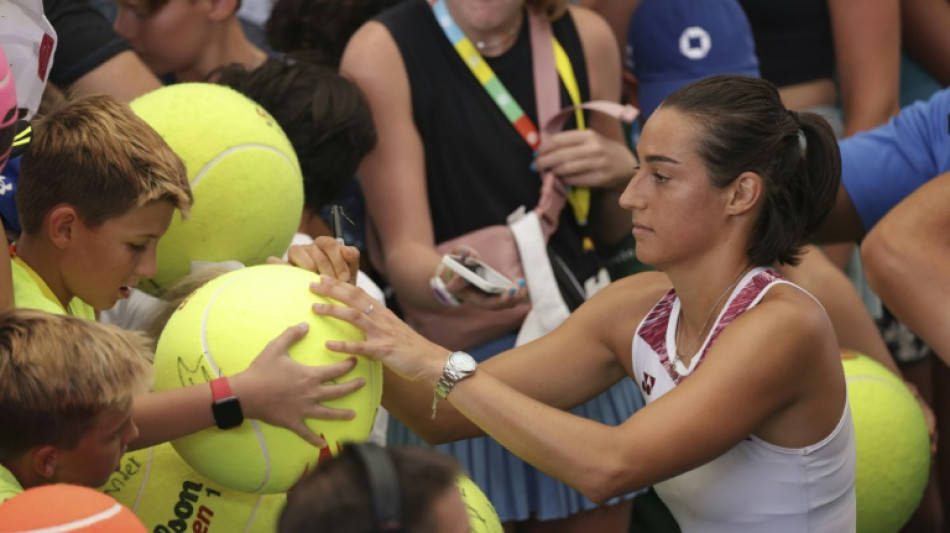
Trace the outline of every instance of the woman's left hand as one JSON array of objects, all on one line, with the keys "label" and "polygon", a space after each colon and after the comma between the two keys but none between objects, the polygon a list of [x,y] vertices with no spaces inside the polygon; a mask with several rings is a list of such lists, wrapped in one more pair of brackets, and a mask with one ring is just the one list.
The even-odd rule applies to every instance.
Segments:
[{"label": "woman's left hand", "polygon": [[628,181],[632,170],[636,165],[633,155],[624,145],[603,136],[591,129],[563,131],[544,140],[540,146],[535,164],[539,172],[551,171],[568,185],[607,188],[619,187]]},{"label": "woman's left hand", "polygon": [[439,346],[424,338],[377,301],[357,287],[331,278],[322,278],[320,282],[310,284],[313,293],[336,300],[344,305],[318,303],[313,305],[313,311],[318,314],[332,317],[348,322],[363,331],[366,337],[364,341],[347,341],[327,340],[326,347],[333,351],[367,356],[380,361],[403,378],[413,381],[437,381],[442,373],[446,357],[450,350]]}]

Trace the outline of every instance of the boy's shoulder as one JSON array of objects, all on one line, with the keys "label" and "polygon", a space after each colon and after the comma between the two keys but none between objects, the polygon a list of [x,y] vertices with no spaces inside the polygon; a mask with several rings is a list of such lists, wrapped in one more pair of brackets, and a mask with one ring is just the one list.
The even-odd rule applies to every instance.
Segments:
[{"label": "boy's shoulder", "polygon": [[13,473],[2,465],[0,465],[0,503],[16,495],[24,490],[20,483],[13,474]]},{"label": "boy's shoulder", "polygon": [[15,303],[17,308],[27,308],[40,310],[55,314],[66,314],[95,321],[95,309],[78,298],[73,298],[66,310],[62,306],[43,279],[28,265],[18,257],[12,256],[11,262]]}]

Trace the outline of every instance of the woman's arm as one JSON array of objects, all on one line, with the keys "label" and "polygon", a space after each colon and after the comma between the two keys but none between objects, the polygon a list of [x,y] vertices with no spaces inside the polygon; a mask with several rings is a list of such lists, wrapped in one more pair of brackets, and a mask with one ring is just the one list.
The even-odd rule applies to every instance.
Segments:
[{"label": "woman's arm", "polygon": [[[618,353],[617,340],[632,337],[615,333],[618,327],[629,334],[630,309],[608,309],[597,297],[586,305],[595,308],[583,330],[573,315],[559,330],[545,338],[572,343],[568,346],[545,344],[546,359],[527,346],[510,351],[483,365],[469,378],[459,382],[447,398],[456,411],[525,460],[598,501],[672,477],[715,458],[753,433],[780,446],[799,447],[820,441],[836,427],[846,400],[844,379],[833,331],[821,309],[810,297],[791,287],[776,287],[759,306],[740,317],[725,330],[694,375],[619,426],[610,427],[564,412],[561,397],[577,401],[593,392],[587,382],[594,378],[599,388],[616,381],[618,360],[629,359],[629,347]],[[423,382],[430,391],[441,374],[447,350],[414,339],[414,333],[389,315],[364,315],[352,307],[315,306],[316,311],[350,321],[366,332],[367,342],[327,343],[332,350],[371,355],[407,379]],[[317,292],[358,307],[363,303],[349,286],[331,282],[317,286]],[[521,367],[536,373],[513,387],[511,366],[524,356],[534,364]],[[575,390],[586,385],[583,395]]]},{"label": "woman's arm", "polygon": [[903,33],[903,40],[907,53],[944,87],[950,85],[950,64],[947,60],[950,55],[950,33],[946,32],[950,24],[950,4],[945,0],[901,0],[901,18]]},{"label": "woman's arm", "polygon": [[900,13],[899,0],[828,0],[831,18],[840,93],[845,119],[845,137],[873,128],[885,122],[899,110]]},{"label": "woman's arm", "polygon": [[950,276],[946,267],[950,262],[950,241],[948,237],[950,225],[950,212],[947,208],[950,197],[950,171],[926,183],[891,210],[870,232],[862,244],[862,256],[870,285],[896,317],[930,345],[943,360],[950,365],[950,313],[946,313],[946,302],[950,300]]},{"label": "woman's arm", "polygon": [[378,138],[376,146],[364,159],[359,170],[360,182],[382,249],[382,257],[372,258],[381,268],[399,296],[416,306],[433,309],[441,307],[429,289],[429,282],[441,258],[436,251],[425,178],[424,158],[422,141],[414,124],[409,83],[401,55],[388,30],[381,23],[369,22],[354,34],[347,46],[341,59],[341,73],[354,81],[365,95],[373,116]]}]

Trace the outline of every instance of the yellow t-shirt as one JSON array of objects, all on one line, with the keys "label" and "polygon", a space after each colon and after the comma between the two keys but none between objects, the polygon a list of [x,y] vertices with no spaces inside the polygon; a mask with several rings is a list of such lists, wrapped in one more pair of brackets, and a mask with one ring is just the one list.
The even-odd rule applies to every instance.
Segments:
[{"label": "yellow t-shirt", "polygon": [[64,308],[43,279],[18,256],[12,255],[11,260],[15,302],[16,308],[24,308],[37,309],[55,314],[66,314],[91,320],[96,320],[94,308],[79,298],[73,298],[70,302],[68,308]]},{"label": "yellow t-shirt", "polygon": [[1,465],[0,466],[0,503],[18,494],[24,490],[20,483],[8,469]]}]

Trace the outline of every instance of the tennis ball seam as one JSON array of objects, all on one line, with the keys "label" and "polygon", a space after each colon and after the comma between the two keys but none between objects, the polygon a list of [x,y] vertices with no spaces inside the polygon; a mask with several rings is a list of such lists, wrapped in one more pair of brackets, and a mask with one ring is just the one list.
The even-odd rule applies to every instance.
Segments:
[{"label": "tennis ball seam", "polygon": [[131,508],[133,512],[137,511],[140,504],[151,473],[151,467],[153,459],[154,447],[148,449],[148,452],[145,471],[142,482],[136,495],[135,501]]},{"label": "tennis ball seam", "polygon": [[204,164],[200,170],[195,175],[190,184],[192,188],[196,187],[206,174],[210,172],[213,167],[225,158],[236,152],[249,148],[254,148],[263,149],[277,154],[285,160],[291,167],[295,167],[296,163],[285,153],[272,146],[258,143],[250,143],[231,147],[218,154],[211,160]]},{"label": "tennis ball seam", "polygon": [[[246,275],[250,270],[245,269],[235,274],[232,279],[220,286],[209,298],[202,315],[201,332],[202,351],[205,359],[211,367],[216,376],[222,376],[220,369],[211,353],[207,335],[207,327],[211,311],[215,302],[221,293],[231,285]],[[258,441],[264,464],[262,481],[252,492],[260,490],[270,482],[272,468],[267,443],[259,424],[256,420],[249,420],[251,426]]]}]

